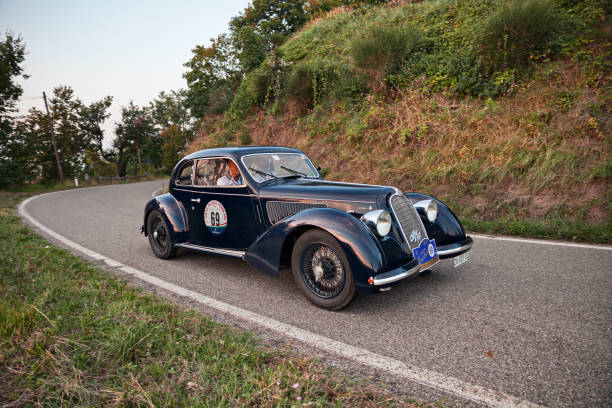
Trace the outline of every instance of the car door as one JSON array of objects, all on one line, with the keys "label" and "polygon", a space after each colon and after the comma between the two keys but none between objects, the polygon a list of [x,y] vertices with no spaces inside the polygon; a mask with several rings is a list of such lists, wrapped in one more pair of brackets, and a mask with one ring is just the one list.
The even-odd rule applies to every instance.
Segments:
[{"label": "car door", "polygon": [[196,160],[194,178],[194,184],[189,201],[189,207],[187,211],[190,226],[189,241],[194,244],[212,248],[240,250],[244,250],[252,244],[261,231],[261,223],[255,212],[257,201],[256,196],[240,175],[237,185],[217,185],[221,179],[230,177],[227,163],[231,160],[235,164],[231,158],[205,158]]}]

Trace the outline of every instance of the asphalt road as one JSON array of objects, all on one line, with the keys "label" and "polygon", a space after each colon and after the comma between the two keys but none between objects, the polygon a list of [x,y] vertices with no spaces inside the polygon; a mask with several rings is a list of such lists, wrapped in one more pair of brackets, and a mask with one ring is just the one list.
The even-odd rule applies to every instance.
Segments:
[{"label": "asphalt road", "polygon": [[338,341],[375,352],[413,366],[430,370],[534,403],[554,407],[591,407],[612,406],[612,251],[593,248],[579,248],[476,238],[470,261],[455,270],[451,261],[442,261],[431,275],[397,285],[390,292],[358,297],[346,308],[338,312],[325,311],[311,305],[294,285],[289,270],[276,279],[259,272],[237,259],[182,251],[171,261],[158,260],[150,250],[147,239],[139,233],[144,206],[161,182],[148,182],[68,191],[36,198],[27,205],[27,211],[42,224],[73,241],[108,257],[193,291]]}]

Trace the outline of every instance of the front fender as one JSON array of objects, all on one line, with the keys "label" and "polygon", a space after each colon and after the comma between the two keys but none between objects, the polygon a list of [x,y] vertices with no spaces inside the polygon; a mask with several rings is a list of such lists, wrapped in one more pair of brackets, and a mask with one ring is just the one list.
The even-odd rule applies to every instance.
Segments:
[{"label": "front fender", "polygon": [[367,280],[373,274],[383,271],[385,266],[385,261],[382,248],[367,226],[349,214],[340,210],[329,208],[315,208],[302,211],[275,224],[262,235],[256,241],[246,252],[245,261],[252,266],[273,276],[278,276],[284,249],[288,250],[291,246],[285,245],[305,231],[312,228],[319,228],[331,234],[341,245],[349,261],[351,270],[357,286],[368,285]]},{"label": "front fender", "polygon": [[155,197],[149,201],[145,207],[144,216],[144,227],[143,229],[145,236],[148,235],[147,226],[147,219],[151,211],[157,210],[164,218],[170,229],[170,233],[171,239],[173,244],[185,242],[187,238],[188,224],[186,212],[181,203],[176,200],[171,194],[167,193]]},{"label": "front fender", "polygon": [[435,239],[439,250],[441,247],[450,246],[463,242],[467,240],[465,232],[459,220],[449,207],[435,198],[430,196],[418,193],[406,193],[406,196],[413,201],[418,201],[432,199],[438,204],[438,214],[434,222],[429,222],[426,217],[420,214],[427,233],[430,239]]}]

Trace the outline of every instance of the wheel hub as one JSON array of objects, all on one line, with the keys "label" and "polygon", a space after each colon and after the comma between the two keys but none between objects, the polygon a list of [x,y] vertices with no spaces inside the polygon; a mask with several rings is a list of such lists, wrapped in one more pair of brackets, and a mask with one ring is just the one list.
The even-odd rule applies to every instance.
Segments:
[{"label": "wheel hub", "polygon": [[316,282],[319,282],[322,277],[323,277],[324,273],[324,269],[321,263],[319,263],[313,266],[313,272],[315,279]]},{"label": "wheel hub", "polygon": [[323,298],[331,298],[337,295],[342,289],[344,285],[344,269],[341,260],[332,248],[322,243],[312,243],[304,252],[302,264],[302,275],[305,283],[314,294]]},{"label": "wheel hub", "polygon": [[158,239],[158,231],[156,230],[153,235],[154,239]]}]

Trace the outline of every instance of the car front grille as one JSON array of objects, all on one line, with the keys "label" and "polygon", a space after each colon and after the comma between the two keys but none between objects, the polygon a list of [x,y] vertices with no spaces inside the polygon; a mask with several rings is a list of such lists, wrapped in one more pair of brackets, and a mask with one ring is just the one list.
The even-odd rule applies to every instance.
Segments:
[{"label": "car front grille", "polygon": [[396,194],[392,196],[390,202],[392,211],[401,228],[403,237],[406,242],[411,249],[418,247],[422,239],[427,238],[427,234],[423,224],[417,211],[410,200],[405,195]]},{"label": "car front grille", "polygon": [[274,224],[301,211],[312,208],[324,208],[328,206],[325,204],[315,204],[295,202],[268,201],[266,204],[266,209],[268,217],[271,223]]}]

